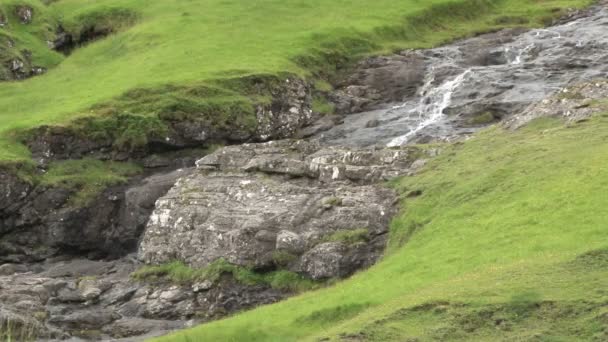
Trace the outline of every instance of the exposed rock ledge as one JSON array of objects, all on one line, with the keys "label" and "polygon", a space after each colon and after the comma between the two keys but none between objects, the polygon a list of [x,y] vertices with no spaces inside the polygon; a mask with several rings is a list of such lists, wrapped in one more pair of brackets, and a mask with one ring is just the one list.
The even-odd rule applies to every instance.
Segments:
[{"label": "exposed rock ledge", "polygon": [[[233,264],[261,269],[272,269],[278,267],[273,257],[278,251],[290,255],[289,270],[317,279],[347,276],[359,268],[371,265],[380,255],[384,247],[389,221],[395,212],[396,194],[385,186],[373,184],[408,172],[421,153],[415,148],[394,150],[388,149],[375,150],[369,149],[322,148],[317,143],[302,141],[278,141],[261,144],[250,144],[225,148],[198,161],[198,171],[187,177],[180,179],[167,195],[158,200],[140,245],[139,258],[147,263],[162,263],[174,260],[179,260],[196,267],[202,267],[221,257]],[[350,244],[335,239],[335,234],[347,235],[349,231],[361,233],[366,242]]]}]

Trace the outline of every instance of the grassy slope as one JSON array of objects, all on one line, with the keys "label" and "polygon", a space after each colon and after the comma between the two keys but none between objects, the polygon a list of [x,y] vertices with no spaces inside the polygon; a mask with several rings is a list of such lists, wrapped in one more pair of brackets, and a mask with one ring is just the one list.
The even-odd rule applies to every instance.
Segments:
[{"label": "grassy slope", "polygon": [[[139,18],[138,23],[129,29],[78,50],[45,75],[25,81],[0,84],[0,161],[27,160],[29,155],[24,147],[15,143],[9,136],[10,131],[50,123],[61,123],[76,116],[90,114],[89,107],[107,101],[135,88],[157,86],[168,83],[185,84],[219,78],[266,73],[293,72],[306,75],[309,70],[293,62],[297,57],[337,51],[349,55],[355,52],[381,52],[397,47],[428,46],[471,33],[490,29],[497,26],[495,19],[500,16],[509,15],[531,18],[529,25],[537,25],[556,8],[585,5],[588,0],[555,0],[541,1],[523,0],[477,1],[478,5],[464,7],[464,11],[445,10],[420,18],[419,14],[433,5],[449,3],[463,4],[465,0],[433,0],[429,1],[407,0],[333,0],[267,0],[245,1],[205,0],[167,0],[159,1],[137,0],[61,0],[46,7],[38,0],[26,0],[41,11],[29,28],[14,22],[7,30],[25,40],[32,39],[35,32],[43,31],[49,20],[60,20],[68,26],[77,26],[80,21],[92,13],[105,13],[117,7],[137,12]],[[57,64],[57,54],[43,55],[43,65]],[[336,43],[344,37],[361,39],[346,47]],[[39,32],[36,47],[45,40]]]},{"label": "grassy slope", "polygon": [[[541,120],[520,131],[509,132],[493,128],[462,144],[449,147],[417,176],[396,181],[395,186],[404,192],[422,190],[422,196],[404,201],[404,213],[393,221],[390,252],[380,264],[334,287],[306,294],[278,304],[261,308],[160,339],[164,341],[280,341],[308,340],[356,333],[352,340],[401,341],[416,337],[422,340],[517,340],[562,341],[602,339],[608,337],[607,305],[608,301],[608,214],[605,209],[608,204],[608,115],[568,127],[555,120]],[[404,248],[397,243],[414,227],[416,231]],[[506,322],[508,329],[497,327],[497,317]],[[601,252],[581,257],[585,253],[595,250]]]}]

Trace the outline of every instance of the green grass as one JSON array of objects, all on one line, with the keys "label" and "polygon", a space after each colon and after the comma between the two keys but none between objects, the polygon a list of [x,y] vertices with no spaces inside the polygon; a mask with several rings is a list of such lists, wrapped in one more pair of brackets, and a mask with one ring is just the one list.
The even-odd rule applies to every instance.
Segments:
[{"label": "green grass", "polygon": [[87,204],[109,186],[118,185],[127,182],[129,176],[133,176],[141,172],[141,168],[131,163],[102,161],[86,158],[79,160],[72,160],[53,162],[46,173],[39,177],[38,182],[44,186],[62,188],[70,190],[72,194],[69,200],[71,205],[81,206]]},{"label": "green grass", "polygon": [[330,235],[323,238],[322,241],[327,242],[338,242],[343,243],[347,245],[352,245],[368,241],[369,237],[369,230],[366,228],[358,228],[360,229],[348,230],[344,230],[338,231]]},{"label": "green grass", "polygon": [[516,132],[490,128],[464,143],[444,147],[443,153],[431,161],[420,174],[395,180],[393,184],[404,195],[414,190],[422,192],[416,197],[403,197],[403,212],[392,222],[389,248],[384,259],[374,267],[334,286],[161,338],[156,341],[316,341],[320,338],[372,341],[443,340],[469,341],[524,340],[553,341],[593,340],[604,341],[608,335],[608,262],[608,195],[608,114],[578,124],[566,125],[555,119],[541,119]]},{"label": "green grass", "polygon": [[254,285],[265,284],[270,286],[275,289],[284,290],[294,292],[300,292],[320,287],[320,284],[289,271],[281,270],[265,273],[258,273],[250,269],[233,265],[222,259],[218,259],[206,267],[198,269],[192,268],[179,261],[158,265],[145,266],[133,273],[132,277],[137,280],[144,281],[167,281],[172,283],[185,284],[192,284],[198,281],[206,281],[217,282],[223,274],[229,274],[237,281],[246,285]]},{"label": "green grass", "polygon": [[[21,82],[0,83],[0,162],[29,160],[29,151],[17,142],[12,132],[47,124],[65,124],[78,116],[128,114],[160,116],[155,106],[143,106],[145,97],[124,101],[136,89],[145,89],[151,92],[171,86],[183,87],[216,86],[219,80],[238,78],[253,75],[281,75],[285,73],[319,77],[333,74],[337,64],[343,64],[367,54],[389,52],[399,48],[433,46],[452,39],[505,26],[521,25],[520,21],[512,20],[500,24],[498,18],[506,16],[527,18],[527,25],[543,25],[548,17],[558,15],[554,9],[587,5],[590,0],[431,0],[427,1],[407,0],[334,0],[258,0],[249,2],[217,0],[169,0],[159,1],[137,0],[58,0],[47,6],[38,0],[8,0],[0,5],[11,21],[8,27],[0,29],[0,35],[11,35],[20,46],[32,50],[37,64],[51,68],[47,74]],[[116,34],[76,50],[67,58],[45,48],[46,42],[59,21],[75,34],[92,25],[111,28]],[[228,87],[219,92],[237,92],[226,96],[189,95],[184,98],[211,118],[219,111],[222,117],[238,117],[239,112],[250,122],[250,98],[244,99],[241,90]],[[30,4],[35,9],[34,22],[29,25],[19,24],[11,14],[10,6],[17,2]],[[166,104],[184,97],[180,90],[156,98],[157,103]],[[322,112],[331,110],[325,104],[316,103]],[[116,109],[103,112],[99,107]]]}]

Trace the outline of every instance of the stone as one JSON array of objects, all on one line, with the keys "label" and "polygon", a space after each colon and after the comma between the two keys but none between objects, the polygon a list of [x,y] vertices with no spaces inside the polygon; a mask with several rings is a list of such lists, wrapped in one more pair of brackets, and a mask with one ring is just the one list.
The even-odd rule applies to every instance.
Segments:
[{"label": "stone", "polygon": [[[235,265],[258,268],[273,267],[272,255],[278,251],[284,251],[298,258],[321,241],[323,237],[335,232],[368,227],[376,239],[384,241],[390,218],[395,211],[396,194],[391,190],[374,184],[408,172],[410,166],[421,154],[416,148],[390,149],[355,149],[335,147],[323,148],[316,142],[286,140],[226,147],[197,161],[198,171],[180,180],[165,196],[158,200],[141,242],[138,255],[143,262],[155,264],[179,260],[195,267],[203,267],[221,258]],[[341,199],[341,206],[326,208],[326,199],[336,197]],[[383,249],[381,242],[365,252],[377,257]],[[360,258],[351,258],[358,266],[369,265]]]},{"label": "stone", "polygon": [[195,283],[192,287],[193,292],[197,293],[199,292],[203,292],[209,290],[214,286],[213,282],[209,281],[210,280],[206,280],[204,281]]},{"label": "stone", "polygon": [[23,24],[28,24],[32,22],[34,13],[33,9],[29,6],[25,5],[17,5],[15,9],[15,13],[20,20]]},{"label": "stone", "polygon": [[342,265],[346,251],[345,247],[339,243],[323,243],[316,246],[302,256],[301,263],[301,268],[303,272],[313,279],[317,280],[326,279],[343,276],[346,272],[344,270]]}]

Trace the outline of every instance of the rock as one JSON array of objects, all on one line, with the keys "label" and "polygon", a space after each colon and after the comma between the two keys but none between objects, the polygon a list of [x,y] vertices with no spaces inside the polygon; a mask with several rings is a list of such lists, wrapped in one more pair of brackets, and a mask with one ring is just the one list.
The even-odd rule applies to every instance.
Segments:
[{"label": "rock", "polygon": [[103,192],[87,206],[71,206],[69,200],[73,192],[67,189],[39,187],[33,190],[30,185],[9,173],[0,172],[0,189],[4,193],[0,197],[0,227],[0,261],[23,261],[42,260],[63,251],[71,253],[78,251],[99,256],[119,256],[124,255],[135,249],[140,236],[154,207],[155,200],[165,194],[177,179],[189,173],[190,169],[181,169],[173,172],[162,173],[134,182],[131,186],[119,185]]},{"label": "rock", "polygon": [[101,330],[113,338],[127,338],[129,337],[146,335],[152,332],[157,332],[153,335],[159,335],[165,332],[185,328],[185,323],[180,321],[175,321],[155,320],[139,318],[122,318],[105,327]]},{"label": "rock", "polygon": [[290,253],[297,254],[302,253],[306,248],[306,241],[299,235],[293,232],[285,230],[281,230],[277,235],[276,242],[276,250],[282,250]]},{"label": "rock", "polygon": [[599,101],[608,97],[608,81],[604,80],[596,80],[572,85],[561,89],[557,94],[542,101],[529,106],[525,111],[512,117],[504,122],[504,126],[512,129],[516,129],[521,127],[533,120],[540,117],[558,117],[562,118],[568,122],[575,122],[587,119],[594,114],[604,112],[608,110],[608,106]]},{"label": "rock", "polygon": [[25,265],[17,264],[2,264],[4,265],[0,265],[0,276],[9,276],[13,275],[17,273],[22,273],[27,272],[27,268]]},{"label": "rock", "polygon": [[23,24],[28,24],[32,22],[34,13],[33,9],[29,6],[25,5],[17,5],[15,9],[15,13],[20,20]]},{"label": "rock", "polygon": [[312,99],[310,86],[305,82],[299,79],[293,78],[288,78],[283,81],[281,86],[277,88],[271,89],[272,101],[270,105],[259,105],[256,110],[257,124],[257,128],[255,134],[255,139],[259,141],[266,141],[270,139],[282,139],[292,137],[298,129],[307,125],[313,120],[313,114],[311,108]]},{"label": "rock", "polygon": [[206,281],[199,282],[194,284],[192,287],[193,292],[197,293],[199,292],[203,292],[209,290],[213,287],[214,283],[208,280],[204,280]]},{"label": "rock", "polygon": [[[167,195],[158,200],[140,244],[139,259],[154,264],[180,260],[194,267],[203,267],[220,258],[236,265],[260,268],[272,267],[274,252],[281,251],[300,257],[321,242],[323,238],[336,232],[367,228],[372,234],[374,242],[370,242],[371,249],[364,251],[373,259],[381,253],[390,218],[394,211],[395,193],[389,189],[371,184],[408,172],[409,167],[420,154],[415,148],[374,150],[366,149],[322,148],[315,142],[285,140],[259,144],[249,144],[223,148],[197,162],[199,171],[179,180]],[[374,261],[350,258],[355,266],[341,268],[351,270]],[[340,198],[340,206],[327,207],[327,198]]]},{"label": "rock", "polygon": [[301,263],[301,267],[302,271],[313,279],[317,280],[338,277],[342,277],[347,274],[343,267],[343,260],[346,253],[346,248],[341,243],[322,243],[307,252],[302,256]]},{"label": "rock", "polygon": [[409,51],[402,54],[389,57],[375,57],[367,59],[358,64],[355,70],[330,97],[336,105],[336,112],[343,114],[348,114],[372,109],[381,104],[390,102],[401,101],[407,97],[415,94],[417,89],[424,82],[424,56],[414,51]]},{"label": "rock", "polygon": [[54,315],[50,317],[49,322],[60,327],[62,327],[73,330],[98,330],[116,320],[120,317],[110,310],[97,309],[95,310],[81,310],[71,313]]}]

